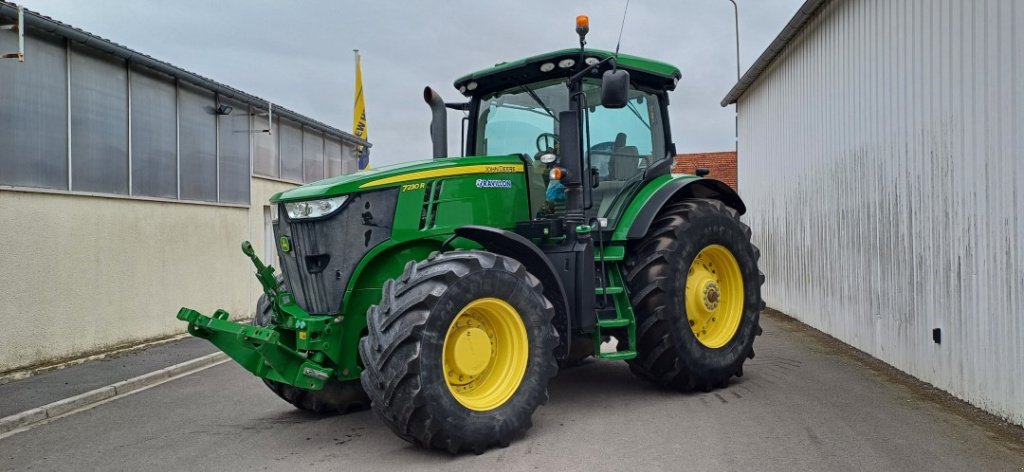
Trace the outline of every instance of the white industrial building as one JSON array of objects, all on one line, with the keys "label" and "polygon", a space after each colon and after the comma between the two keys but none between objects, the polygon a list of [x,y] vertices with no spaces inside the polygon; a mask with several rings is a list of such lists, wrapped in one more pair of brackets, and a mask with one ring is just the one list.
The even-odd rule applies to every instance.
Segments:
[{"label": "white industrial building", "polygon": [[28,10],[20,20],[17,6],[0,0],[0,55],[12,56],[0,60],[0,320],[0,374],[184,332],[185,325],[174,317],[183,304],[210,312],[221,306],[237,317],[250,316],[260,291],[249,262],[239,249],[242,240],[250,240],[263,256],[274,261],[270,224],[276,213],[267,200],[275,193],[301,184],[357,170],[356,146],[369,144],[346,132]]},{"label": "white industrial building", "polygon": [[771,306],[981,408],[1024,425],[1024,2],[1017,0],[808,0],[776,39],[722,101],[737,104],[741,195],[749,202],[747,219],[762,250],[766,301]]}]

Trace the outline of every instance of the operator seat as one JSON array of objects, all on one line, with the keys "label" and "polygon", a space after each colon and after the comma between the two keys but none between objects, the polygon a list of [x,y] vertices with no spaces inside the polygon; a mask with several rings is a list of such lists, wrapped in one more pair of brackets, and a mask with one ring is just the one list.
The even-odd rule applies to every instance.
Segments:
[{"label": "operator seat", "polygon": [[623,132],[619,132],[616,136],[613,147],[613,151],[616,151],[626,146],[627,139],[627,135]]}]

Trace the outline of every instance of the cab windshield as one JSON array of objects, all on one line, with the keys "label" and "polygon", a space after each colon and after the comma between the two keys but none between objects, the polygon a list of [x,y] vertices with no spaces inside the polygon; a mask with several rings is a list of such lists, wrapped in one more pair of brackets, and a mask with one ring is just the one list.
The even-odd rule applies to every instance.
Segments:
[{"label": "cab windshield", "polygon": [[557,117],[559,113],[567,110],[569,102],[567,88],[563,79],[515,87],[484,98],[480,103],[476,153],[480,155],[497,155],[524,154],[532,157],[554,147],[554,140],[558,130]]},{"label": "cab windshield", "polygon": [[[635,88],[631,88],[625,108],[609,109],[600,105],[600,80],[587,78],[583,83],[582,94],[585,98],[587,129],[582,130],[584,149],[584,170],[589,166],[594,172],[596,185],[588,192],[591,204],[586,213],[586,217],[603,219],[602,225],[613,226],[622,208],[616,202],[619,193],[627,193],[637,185],[645,169],[655,161],[666,156],[665,137],[663,133],[662,109],[658,95]],[[559,113],[568,110],[570,93],[563,79],[518,86],[482,98],[479,105],[475,151],[477,155],[502,155],[517,154],[526,156],[531,190],[531,213],[539,217],[564,214],[565,202],[564,189],[559,182],[549,180],[546,165],[540,163],[540,155],[558,152]]]},{"label": "cab windshield", "polygon": [[[480,101],[475,151],[477,155],[496,155],[525,154],[532,157],[553,149],[558,130],[557,114],[568,109],[569,99],[564,79],[519,86],[485,97]],[[635,147],[640,155],[657,158],[665,157],[664,137],[661,132],[660,107],[657,96],[640,90],[632,89],[626,107],[619,109],[606,109],[600,105],[600,80],[589,79],[584,82],[583,91],[587,98],[590,133],[587,140],[594,155],[594,164],[604,171],[608,165],[607,150],[628,145]],[[630,140],[624,144],[623,137]]]}]

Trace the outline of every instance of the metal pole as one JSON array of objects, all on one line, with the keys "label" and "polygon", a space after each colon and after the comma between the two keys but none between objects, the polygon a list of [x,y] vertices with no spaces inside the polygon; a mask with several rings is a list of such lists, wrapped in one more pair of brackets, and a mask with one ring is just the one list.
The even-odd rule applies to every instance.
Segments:
[{"label": "metal pole", "polygon": [[[354,61],[355,67],[359,67],[359,49],[353,49],[354,57]],[[355,96],[352,103],[353,105],[353,109],[355,106]],[[353,78],[355,78],[355,69],[353,72]],[[352,126],[353,126],[352,130],[354,131],[355,122]]]},{"label": "metal pole", "polygon": [[128,143],[128,195],[133,196],[133,140],[132,136],[133,132],[132,114],[132,61],[126,61],[127,81],[127,114],[128,136],[127,145]]},{"label": "metal pole", "polygon": [[0,25],[0,30],[10,30],[18,35],[18,52],[14,53],[0,53],[0,59],[4,59],[11,58],[16,59],[20,62],[24,62],[24,10],[22,6],[17,6],[17,17],[14,23],[9,25]]},{"label": "metal pole", "polygon": [[[220,120],[222,115],[221,115],[216,111],[214,112],[215,122],[215,151],[216,173],[216,198],[217,202],[221,202],[220,175],[221,145],[220,126],[221,128]],[[215,92],[214,99],[214,110],[218,110],[221,102],[219,93]]]},{"label": "metal pole", "polygon": [[180,127],[180,102],[181,98],[180,89],[180,81],[177,77],[174,79],[175,91],[175,113],[176,151],[176,199],[181,200],[181,150]]},{"label": "metal pole", "polygon": [[[362,150],[361,150],[359,145],[355,145],[353,148],[354,152],[356,172],[360,171],[359,166],[359,161],[361,157]],[[359,49],[353,49],[355,67],[359,68],[360,66]],[[356,107],[355,99],[359,97],[354,96],[353,107],[353,119],[356,120],[354,115],[355,105]],[[354,134],[356,123],[354,120],[352,127],[353,134]]]},{"label": "metal pole", "polygon": [[72,125],[72,63],[71,59],[72,51],[71,43],[70,39],[65,39],[65,56],[66,78],[66,102],[67,118],[66,122],[67,142],[67,190],[72,192],[73,186],[73,160]]},{"label": "metal pole", "polygon": [[738,6],[735,0],[729,0],[732,4],[734,8],[735,29],[736,47],[736,72],[737,82],[741,79],[740,71],[740,52],[739,29]]},{"label": "metal pole", "polygon": [[24,39],[24,10],[23,6],[19,5],[18,8],[18,18],[17,22],[18,36],[18,49],[17,58],[19,62],[24,62],[25,58]]},{"label": "metal pole", "polygon": [[[735,0],[729,0],[732,4],[734,8],[735,34],[736,42],[736,73],[737,83],[741,80],[740,68],[740,50],[739,29],[738,6]],[[734,146],[738,161],[738,101],[734,106]]]}]

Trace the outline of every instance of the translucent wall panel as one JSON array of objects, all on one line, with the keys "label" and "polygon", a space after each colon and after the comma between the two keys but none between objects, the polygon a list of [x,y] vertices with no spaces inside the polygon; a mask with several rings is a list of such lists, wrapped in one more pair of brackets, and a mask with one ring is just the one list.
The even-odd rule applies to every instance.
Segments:
[{"label": "translucent wall panel", "polygon": [[[59,38],[27,36],[25,38],[25,50],[31,52],[31,59],[23,63],[12,60],[0,60],[0,153],[0,185],[67,189],[67,100],[65,43]],[[0,32],[0,51],[17,51],[17,36],[8,32]]]},{"label": "translucent wall panel", "polygon": [[340,141],[328,137],[325,142],[325,158],[327,162],[327,177],[332,177],[342,175],[343,171],[342,164],[342,145]]},{"label": "translucent wall panel", "polygon": [[175,85],[172,78],[146,68],[134,67],[131,72],[132,148],[132,194],[152,197],[177,198],[176,99]]},{"label": "translucent wall panel", "polygon": [[324,179],[324,142],[322,133],[307,128],[303,130],[303,154],[304,182],[310,182]]},{"label": "translucent wall panel", "polygon": [[123,194],[128,194],[128,111],[127,70],[124,60],[72,43],[71,54],[71,140],[72,190],[81,191]]},{"label": "translucent wall panel", "polygon": [[343,174],[349,174],[358,171],[358,160],[356,156],[356,151],[354,146],[348,143],[344,143],[342,147],[342,170]]},{"label": "translucent wall panel", "polygon": [[279,177],[279,161],[278,157],[279,139],[279,119],[274,117],[273,122],[272,133],[263,132],[271,128],[268,121],[268,113],[264,110],[254,109],[253,120],[254,131],[253,140],[253,173],[260,175],[272,177]]},{"label": "translucent wall panel", "polygon": [[302,156],[302,152],[303,138],[301,129],[297,123],[286,120],[281,120],[279,128],[280,137],[281,178],[297,181],[303,181]]},{"label": "translucent wall panel", "polygon": [[181,199],[189,200],[217,201],[216,123],[214,93],[182,82],[179,86],[179,110]]},{"label": "translucent wall panel", "polygon": [[231,114],[218,116],[219,124],[219,142],[220,160],[219,164],[220,190],[220,202],[245,204],[249,202],[250,176],[249,168],[250,142],[250,117],[248,111],[248,107],[244,104],[222,99],[220,103],[233,108]]}]

